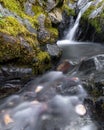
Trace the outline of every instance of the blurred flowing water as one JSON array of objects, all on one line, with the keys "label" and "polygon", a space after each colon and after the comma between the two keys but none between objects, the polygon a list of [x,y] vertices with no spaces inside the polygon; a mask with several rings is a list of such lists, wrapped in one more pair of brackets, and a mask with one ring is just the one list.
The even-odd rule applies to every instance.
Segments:
[{"label": "blurred flowing water", "polygon": [[[61,72],[57,72],[53,71],[46,74],[40,77],[35,80],[33,80],[26,85],[24,89],[19,93],[15,95],[10,96],[3,100],[1,100],[0,111],[0,130],[57,130],[96,130],[96,126],[95,125],[91,119],[88,113],[87,108],[88,107],[83,104],[84,99],[87,95],[86,91],[83,88],[80,81],[77,77],[68,77]],[[71,90],[71,88],[72,87],[75,89]],[[69,89],[66,91],[65,93],[65,89]]]}]

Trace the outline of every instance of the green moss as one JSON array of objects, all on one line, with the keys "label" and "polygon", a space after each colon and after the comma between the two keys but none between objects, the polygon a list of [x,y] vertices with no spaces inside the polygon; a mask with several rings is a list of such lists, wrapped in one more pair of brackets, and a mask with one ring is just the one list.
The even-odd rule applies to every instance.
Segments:
[{"label": "green moss", "polygon": [[62,8],[63,11],[67,11],[65,12],[69,15],[75,15],[75,12],[72,8],[71,10],[67,4],[64,4]]},{"label": "green moss", "polygon": [[21,35],[24,39],[24,40],[28,42],[31,46],[36,48],[36,46],[38,43],[37,39],[37,35],[36,34],[32,34],[17,20],[15,20],[17,19],[11,16],[9,16],[1,20],[3,22],[0,22],[0,32],[8,34],[17,37],[15,36],[20,36]]},{"label": "green moss", "polygon": [[58,38],[58,30],[55,28],[51,28],[53,27],[49,28],[48,29],[49,33],[50,31],[50,43],[52,43],[56,42],[56,41]]},{"label": "green moss", "polygon": [[[20,23],[20,21],[14,17],[10,16],[6,17],[1,17],[0,15],[0,33],[2,33],[5,35],[7,35],[7,39],[11,36],[10,41],[6,41],[0,34],[0,62],[8,62],[10,59],[12,62],[12,59],[17,59],[16,63],[14,64],[20,65],[24,65],[28,66],[33,67],[35,75],[37,72],[37,74],[42,72],[50,68],[50,58],[49,54],[40,50],[37,45],[38,45],[37,35],[30,33],[24,25]],[[34,16],[30,16],[25,13],[24,8],[24,2],[28,1],[26,0],[0,0],[0,3],[6,8],[12,12],[15,13],[22,18],[25,19],[29,20],[29,21],[34,29],[35,27],[36,31],[39,27],[38,16],[39,18],[40,14],[44,14],[46,18],[45,19],[45,29],[49,31],[50,37],[47,37],[47,41],[51,43],[55,42],[55,41],[58,37],[58,33],[57,29],[53,28],[51,22],[50,18],[48,17],[48,13],[42,8],[45,8],[38,5],[40,4],[36,1],[32,8],[33,11],[35,15]],[[24,41],[24,44],[22,45],[20,39],[21,37]],[[12,40],[13,37],[13,42],[11,42]],[[37,60],[36,61],[36,62],[33,61]]]},{"label": "green moss", "polygon": [[34,5],[33,4],[32,9],[35,14],[36,15],[41,13],[45,14],[45,12],[43,8],[40,6],[38,5]]},{"label": "green moss", "polygon": [[45,27],[48,28],[52,27],[52,23],[50,18],[46,15],[45,22]]},{"label": "green moss", "polygon": [[[15,39],[15,41],[14,39],[12,43],[11,41],[9,42],[8,40],[8,44],[5,40],[4,42],[4,39],[0,38],[0,62],[6,62],[10,60],[13,61],[11,60],[15,59],[15,63],[14,64],[21,66],[25,66],[23,65],[33,68],[34,74],[38,74],[43,72],[44,71],[45,71],[50,68],[51,64],[50,66],[50,57],[48,53],[46,52],[39,51],[41,50],[37,47],[33,49],[31,49],[31,51],[23,45],[21,45],[19,40]],[[33,61],[37,60],[36,61],[36,62]],[[11,38],[12,40],[12,37]]]},{"label": "green moss", "polygon": [[34,73],[37,74],[41,73],[47,70],[51,67],[50,61],[50,57],[48,53],[47,52],[43,52],[41,51],[37,54],[36,58],[37,57],[38,62],[35,64],[34,65]]},{"label": "green moss", "polygon": [[[35,16],[30,16],[26,14],[25,14],[23,6],[23,2],[25,2],[25,0],[18,0],[20,1],[14,0],[0,0],[0,2],[4,7],[9,9],[10,11],[14,12],[20,16],[21,18],[28,19],[32,25],[32,26],[37,27],[38,23],[38,22],[35,18]],[[22,1],[22,5],[21,3]]]},{"label": "green moss", "polygon": [[19,58],[20,56],[20,46],[17,42],[14,46],[9,43],[0,43],[0,62],[5,62],[12,59]]},{"label": "green moss", "polygon": [[89,20],[90,24],[94,27],[97,33],[100,33],[101,31],[101,25],[99,23],[100,18],[98,16],[97,18]]},{"label": "green moss", "polygon": [[22,9],[20,5],[19,1],[13,0],[0,0],[0,3],[2,3],[4,7],[10,9],[12,11],[17,12],[15,13],[20,13]]},{"label": "green moss", "polygon": [[24,34],[24,35],[28,32],[26,28],[15,19],[14,17],[10,16],[8,17],[7,17],[2,20],[2,24],[0,24],[0,32],[7,33],[11,35],[15,36],[19,34]]}]

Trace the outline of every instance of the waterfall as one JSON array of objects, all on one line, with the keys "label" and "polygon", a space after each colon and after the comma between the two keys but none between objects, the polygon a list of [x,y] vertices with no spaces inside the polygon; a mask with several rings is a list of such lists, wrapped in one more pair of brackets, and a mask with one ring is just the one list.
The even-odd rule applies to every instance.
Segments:
[{"label": "waterfall", "polygon": [[72,41],[74,39],[76,32],[78,28],[81,17],[86,10],[91,6],[92,2],[89,2],[80,10],[76,20],[73,27],[70,29],[69,29],[68,33],[65,38],[66,39],[70,41]]},{"label": "waterfall", "polygon": [[[69,29],[65,38],[63,39],[65,40],[61,40],[57,41],[57,44],[62,50],[64,52],[62,56],[63,59],[66,58],[77,61],[81,61],[79,60],[84,57],[84,58],[87,57],[93,56],[99,53],[102,54],[103,54],[104,50],[104,46],[103,48],[102,45],[96,43],[96,45],[94,42],[94,44],[90,42],[81,42],[75,41],[75,37],[80,21],[80,20],[82,16],[85,12],[91,5],[95,5],[95,6],[100,2],[103,0],[90,1],[88,0],[79,0],[76,5],[77,5],[77,6],[80,10],[73,26],[72,27],[72,23],[70,28],[69,26]],[[101,7],[96,10],[97,13],[100,13],[102,8],[103,8],[103,4]],[[94,17],[96,13],[95,14],[95,10],[94,12],[91,13],[89,18],[90,18]]]},{"label": "waterfall", "polygon": [[79,12],[78,16],[73,27],[69,30],[67,35],[66,35],[65,39],[70,40],[70,41],[73,40],[74,37],[77,29],[79,25],[79,22],[81,18],[81,12]]}]

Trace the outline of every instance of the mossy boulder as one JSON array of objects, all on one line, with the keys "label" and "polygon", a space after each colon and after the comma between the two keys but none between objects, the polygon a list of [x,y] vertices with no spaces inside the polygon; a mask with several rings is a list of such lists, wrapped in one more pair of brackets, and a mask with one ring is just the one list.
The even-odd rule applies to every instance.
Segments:
[{"label": "mossy boulder", "polygon": [[[39,47],[35,45],[36,46],[34,46],[24,39],[20,39],[22,38],[18,36],[17,38],[14,37],[7,34],[1,33],[0,34],[0,63],[6,63],[11,62],[11,63],[15,61],[15,63],[13,64],[24,66],[22,65],[27,66],[28,66],[34,69],[33,70],[33,71],[36,75],[38,70],[40,72],[47,70],[50,66],[50,58],[47,52],[42,52],[39,48]],[[44,70],[40,67],[42,66],[43,67],[44,65]],[[32,40],[30,39],[29,39],[30,41]],[[38,67],[37,65],[38,63]]]},{"label": "mossy boulder", "polygon": [[[59,13],[60,11],[60,18],[62,14],[62,10],[58,8],[62,7],[63,1],[56,0],[58,1],[49,1],[31,0],[0,0],[0,64],[5,64],[9,63],[20,66],[27,66],[33,69],[33,73],[36,74],[43,72],[48,69],[49,69],[51,65],[50,60],[51,62],[50,57],[48,53],[44,51],[42,51],[40,46],[49,43],[55,43],[58,38],[58,31],[57,26],[53,26],[53,19],[50,18],[49,13],[55,13],[55,9],[56,7]],[[50,4],[53,2],[55,3],[51,6]],[[59,22],[61,22],[62,18],[61,18]]]}]

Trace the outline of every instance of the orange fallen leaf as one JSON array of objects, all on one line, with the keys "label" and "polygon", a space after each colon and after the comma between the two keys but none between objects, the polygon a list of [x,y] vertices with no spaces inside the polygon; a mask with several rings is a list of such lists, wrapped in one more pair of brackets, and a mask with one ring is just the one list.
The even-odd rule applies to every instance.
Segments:
[{"label": "orange fallen leaf", "polygon": [[5,114],[7,115],[4,115],[4,123],[7,125],[10,123],[14,122],[12,118],[11,118],[9,114]]}]

